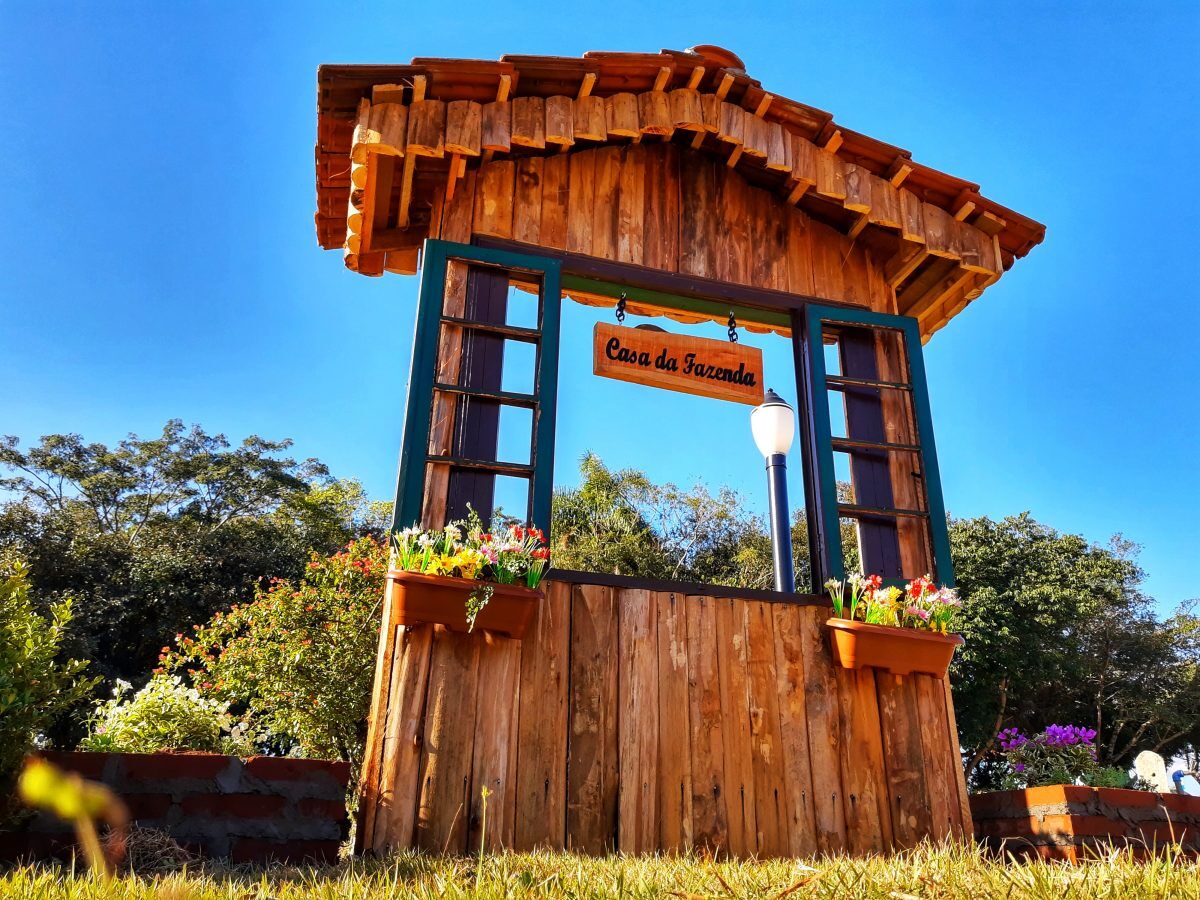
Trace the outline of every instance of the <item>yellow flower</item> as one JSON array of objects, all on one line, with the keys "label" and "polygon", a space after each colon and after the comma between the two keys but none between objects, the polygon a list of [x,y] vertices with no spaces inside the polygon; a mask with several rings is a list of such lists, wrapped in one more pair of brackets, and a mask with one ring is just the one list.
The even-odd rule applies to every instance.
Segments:
[{"label": "yellow flower", "polygon": [[479,551],[473,548],[462,548],[453,558],[453,563],[465,578],[474,579],[486,561],[486,557]]}]

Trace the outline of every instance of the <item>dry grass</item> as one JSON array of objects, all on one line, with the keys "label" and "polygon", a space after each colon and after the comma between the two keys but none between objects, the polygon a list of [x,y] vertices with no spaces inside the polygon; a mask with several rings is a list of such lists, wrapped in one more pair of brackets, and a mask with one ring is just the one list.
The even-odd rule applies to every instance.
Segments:
[{"label": "dry grass", "polygon": [[207,865],[169,874],[125,876],[106,882],[59,867],[20,868],[0,876],[0,896],[34,900],[152,900],[323,900],[327,898],[456,898],[460,897],[633,898],[884,898],[890,900],[913,898],[1122,898],[1163,897],[1200,898],[1200,864],[1168,854],[1144,863],[1116,851],[1077,866],[1042,862],[1018,863],[997,861],[970,847],[921,847],[908,853],[865,859],[788,860],[715,862],[695,857],[623,857],[591,858],[559,853],[505,854],[453,859],[404,854],[386,860],[348,862],[339,866],[254,868]]}]

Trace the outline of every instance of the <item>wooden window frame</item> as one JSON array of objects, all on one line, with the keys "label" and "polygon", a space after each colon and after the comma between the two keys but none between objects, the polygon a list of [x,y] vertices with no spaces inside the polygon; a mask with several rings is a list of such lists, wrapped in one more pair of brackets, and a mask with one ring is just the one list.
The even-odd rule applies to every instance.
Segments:
[{"label": "wooden window frame", "polygon": [[[912,317],[808,302],[792,313],[798,395],[802,409],[800,417],[806,512],[809,525],[810,564],[815,591],[829,578],[843,579],[847,576],[841,543],[840,520],[832,432],[827,393],[823,335],[825,324],[857,326],[898,331],[903,339],[925,494],[925,517],[928,524],[933,570],[930,574],[938,584],[954,585],[954,576],[918,320]],[[889,579],[893,583],[901,583],[903,579]]]},{"label": "wooden window frame", "polygon": [[401,447],[400,465],[392,525],[394,531],[422,521],[439,341],[443,318],[447,270],[451,261],[535,276],[541,283],[534,394],[539,400],[534,412],[531,455],[529,521],[549,533],[552,496],[561,301],[561,262],[547,257],[433,239],[425,240],[416,321]]},{"label": "wooden window frame", "polygon": [[875,312],[855,305],[673,273],[486,236],[475,236],[470,245],[430,239],[424,243],[420,290],[393,528],[421,521],[433,392],[447,268],[450,261],[531,274],[541,279],[541,329],[535,391],[540,401],[534,426],[535,451],[531,463],[531,521],[549,534],[553,485],[559,335],[563,294],[572,290],[616,298],[622,296],[654,306],[722,318],[732,312],[738,319],[789,330],[794,352],[798,412],[813,591],[819,594],[826,579],[846,577],[842,552],[822,335],[824,322],[896,330],[903,336],[924,480],[931,552],[937,581],[951,586],[954,581],[918,322],[915,318]]}]

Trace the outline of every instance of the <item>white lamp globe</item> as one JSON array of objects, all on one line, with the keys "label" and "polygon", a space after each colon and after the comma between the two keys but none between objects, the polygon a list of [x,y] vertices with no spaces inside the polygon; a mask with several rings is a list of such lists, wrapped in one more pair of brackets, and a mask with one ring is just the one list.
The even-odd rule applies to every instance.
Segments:
[{"label": "white lamp globe", "polygon": [[750,415],[752,433],[756,446],[765,459],[774,454],[786,454],[792,445],[795,427],[793,408],[772,390],[768,389],[763,403],[755,408]]}]

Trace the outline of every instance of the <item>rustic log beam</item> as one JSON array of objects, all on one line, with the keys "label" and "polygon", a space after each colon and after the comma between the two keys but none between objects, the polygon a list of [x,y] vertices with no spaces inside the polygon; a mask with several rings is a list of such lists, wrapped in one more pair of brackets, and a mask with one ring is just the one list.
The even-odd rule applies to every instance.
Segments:
[{"label": "rustic log beam", "polygon": [[545,102],[543,97],[528,96],[512,98],[511,103],[512,117],[511,144],[539,150],[545,148]]},{"label": "rustic log beam", "polygon": [[814,188],[817,194],[841,204],[846,200],[845,170],[844,165],[834,154],[822,149],[817,149],[814,155],[816,163],[816,176]]},{"label": "rustic log beam", "polygon": [[416,250],[422,246],[424,239],[428,236],[423,226],[411,226],[407,228],[392,228],[376,231],[372,236],[372,249],[376,251],[391,252]]},{"label": "rustic log beam", "polygon": [[669,99],[671,122],[673,128],[677,129],[703,133],[705,129],[701,96],[698,92],[690,88],[678,88],[668,94]]},{"label": "rustic log beam", "polygon": [[395,274],[408,275],[415,275],[419,267],[419,247],[393,251],[389,251],[384,254],[384,269]]},{"label": "rustic log beam", "polygon": [[401,181],[401,190],[397,212],[397,227],[404,228],[410,224],[410,207],[412,196],[412,187],[415,168],[416,155],[410,153],[404,157]]},{"label": "rustic log beam", "polygon": [[996,236],[1007,227],[1007,222],[1002,218],[988,211],[982,211],[975,219],[973,223],[974,226],[990,236]]},{"label": "rustic log beam", "polygon": [[373,85],[370,103],[397,103],[402,104],[408,99],[411,92],[412,85],[390,83]]},{"label": "rustic log beam", "polygon": [[821,149],[830,154],[836,154],[844,142],[844,138],[840,129],[834,129],[827,139],[821,144]]},{"label": "rustic log beam", "polygon": [[383,154],[373,154],[367,166],[371,169],[364,195],[362,210],[363,216],[361,236],[361,253],[375,252],[379,249],[372,245],[372,236],[375,230],[383,230],[387,228],[397,157]]},{"label": "rustic log beam", "polygon": [[661,136],[668,140],[674,129],[670,108],[669,95],[660,89],[638,95],[639,128],[642,135],[654,135]]},{"label": "rustic log beam", "polygon": [[746,155],[759,159],[766,160],[769,151],[770,141],[770,124],[761,118],[746,112],[744,119],[745,128],[744,132],[743,151]]},{"label": "rustic log beam", "polygon": [[971,191],[964,189],[957,196],[951,206],[952,215],[955,221],[963,222],[975,210],[976,206],[975,202],[969,197]]},{"label": "rustic log beam", "polygon": [[547,145],[557,145],[563,152],[574,144],[574,102],[571,97],[559,95],[546,98],[545,105],[545,138]]},{"label": "rustic log beam", "polygon": [[924,244],[917,244],[910,242],[903,242],[900,250],[885,263],[884,272],[885,280],[891,288],[896,288],[908,278],[928,257],[928,252]]},{"label": "rustic log beam", "polygon": [[587,72],[584,75],[576,96],[576,100],[581,100],[589,96],[597,79],[597,74],[594,72]]},{"label": "rustic log beam", "polygon": [[481,145],[483,162],[489,162],[493,153],[509,153],[511,146],[511,102],[507,101],[494,101],[483,106],[481,121]]},{"label": "rustic log beam", "polygon": [[[719,111],[723,102],[734,82],[734,77],[729,72],[725,72],[713,93],[704,95],[707,99],[711,97],[716,104],[718,119],[713,128],[706,128],[706,131],[715,130],[719,125]],[[692,149],[698,149],[702,146],[707,132],[698,132],[691,142]]]},{"label": "rustic log beam", "polygon": [[460,100],[448,103],[446,109],[446,134],[444,143],[445,151],[462,156],[479,156],[481,152],[482,134],[482,105],[473,101]]},{"label": "rustic log beam", "polygon": [[638,118],[638,102],[635,94],[625,92],[612,95],[604,99],[606,119],[606,129],[608,137],[622,137],[635,138],[640,136],[640,126]]},{"label": "rustic log beam", "polygon": [[730,167],[734,166],[741,154],[745,136],[747,114],[742,108],[733,103],[721,102],[719,108],[720,119],[717,134],[718,139],[731,145],[732,149],[725,164]]},{"label": "rustic log beam", "polygon": [[976,274],[962,267],[955,267],[951,272],[930,285],[924,285],[924,279],[919,279],[911,286],[898,294],[897,305],[900,314],[919,318],[947,296],[963,289],[969,281],[973,281]]},{"label": "rustic log beam", "polygon": [[[511,140],[511,110],[508,102],[512,84],[512,75],[505,73],[499,77],[495,101],[484,106],[482,129],[482,163],[488,163],[496,152],[509,152]],[[489,126],[491,127],[491,136],[494,142],[493,146],[488,146]],[[503,144],[501,150],[499,143],[502,139]]]},{"label": "rustic log beam", "polygon": [[606,141],[608,136],[607,126],[606,105],[603,97],[592,95],[586,95],[575,100],[573,107],[573,133],[576,140],[585,140],[601,142]]},{"label": "rustic log beam", "polygon": [[797,135],[789,133],[787,137],[790,143],[791,173],[790,190],[786,201],[794,206],[816,182],[816,148],[812,143]]}]

